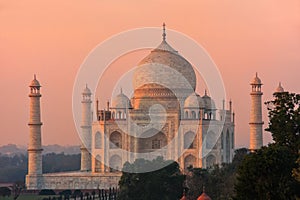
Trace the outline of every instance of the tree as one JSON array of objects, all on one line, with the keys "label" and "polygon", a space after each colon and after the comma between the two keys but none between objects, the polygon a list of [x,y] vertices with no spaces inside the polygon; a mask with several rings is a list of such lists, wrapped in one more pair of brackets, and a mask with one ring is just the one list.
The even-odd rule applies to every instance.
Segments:
[{"label": "tree", "polygon": [[278,199],[283,200],[288,199],[295,199],[295,195],[300,194],[297,190],[300,186],[292,176],[292,170],[295,165],[294,161],[295,157],[286,146],[282,146],[277,144],[271,144],[267,147],[263,147],[255,152],[247,155],[238,170],[237,182],[235,186],[236,194],[235,199],[251,200],[255,199],[270,200],[274,200]]},{"label": "tree", "polygon": [[296,162],[297,156],[300,146],[300,95],[287,92],[283,92],[279,93],[274,93],[274,100],[265,103],[268,107],[268,111],[269,121],[267,131],[271,132],[274,142],[267,147],[264,147],[246,156],[238,171],[237,183],[235,185],[236,195],[236,199],[276,199],[294,199],[300,195],[298,189],[300,185],[292,175],[292,171],[296,169],[298,164]]},{"label": "tree", "polygon": [[[148,200],[158,199],[165,200],[169,200],[178,199],[182,196],[184,176],[181,172],[178,163],[171,161],[165,161],[162,157],[158,157],[152,161],[148,161],[143,159],[137,159],[133,164],[125,163],[123,169],[125,169],[120,180],[119,185],[119,192],[118,199],[127,200],[141,200],[139,199]],[[150,172],[142,173],[134,173],[136,169],[142,169],[140,168],[149,169]],[[155,169],[157,165],[165,165],[166,167],[160,169],[155,171],[150,171],[150,169]]]},{"label": "tree", "polygon": [[274,93],[274,100],[266,102],[268,106],[268,113],[269,121],[267,131],[271,132],[273,139],[277,144],[286,146],[290,149],[292,153],[297,154],[300,148],[300,94],[291,93],[287,92],[283,92],[281,93]]},{"label": "tree", "polygon": [[220,166],[216,165],[211,168],[207,169],[195,168],[190,169],[190,171],[187,175],[186,180],[187,194],[187,198],[192,200],[196,199],[202,192],[204,185],[206,193],[213,199],[216,200],[226,200],[231,199],[234,194],[234,185],[236,178],[236,171],[246,155],[248,154],[248,150],[244,148],[236,149],[234,158],[232,163],[224,163]]},{"label": "tree", "polygon": [[18,198],[20,195],[23,189],[24,191],[25,187],[25,186],[23,182],[15,182],[13,186],[12,192],[13,194],[13,198],[14,200],[18,199]]},{"label": "tree", "polygon": [[7,187],[0,187],[0,196],[5,197],[7,196],[8,198],[11,194],[11,190]]},{"label": "tree", "polygon": [[293,170],[293,176],[299,183],[300,181],[300,152],[299,150],[299,155],[297,161],[296,160],[297,168],[296,166]]}]

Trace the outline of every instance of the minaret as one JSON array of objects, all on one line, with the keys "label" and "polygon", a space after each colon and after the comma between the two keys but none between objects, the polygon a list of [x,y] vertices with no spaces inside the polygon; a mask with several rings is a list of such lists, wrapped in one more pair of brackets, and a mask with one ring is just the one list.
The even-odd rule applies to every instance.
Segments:
[{"label": "minaret", "polygon": [[40,89],[41,86],[36,77],[34,74],[34,79],[29,86],[30,87],[30,91],[29,95],[30,99],[30,116],[28,125],[29,127],[29,135],[28,156],[28,175],[31,176],[35,176],[42,175],[42,155],[41,132],[41,126],[42,126],[40,110],[40,96],[41,98]]},{"label": "minaret", "polygon": [[91,151],[92,121],[92,115],[91,106],[92,102],[91,97],[92,94],[90,90],[86,85],[85,89],[83,90],[82,95],[83,98],[81,102],[82,104],[82,111],[81,132],[81,137],[80,137],[82,142],[81,149],[81,171],[90,171],[91,169]]},{"label": "minaret", "polygon": [[261,148],[263,145],[262,127],[264,122],[262,120],[262,96],[263,94],[261,90],[262,83],[260,79],[258,77],[257,72],[256,75],[250,84],[252,88],[252,90],[250,94],[251,96],[251,103],[250,120],[250,124],[249,122],[250,128],[250,150],[252,151]]}]

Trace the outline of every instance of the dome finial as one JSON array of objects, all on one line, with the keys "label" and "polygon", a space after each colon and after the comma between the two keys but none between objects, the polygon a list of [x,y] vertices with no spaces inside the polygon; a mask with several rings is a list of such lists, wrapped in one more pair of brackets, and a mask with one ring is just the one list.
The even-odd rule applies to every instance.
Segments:
[{"label": "dome finial", "polygon": [[120,94],[123,94],[123,91],[121,86],[120,90]]},{"label": "dome finial", "polygon": [[284,92],[284,88],[282,86],[280,81],[279,84],[275,91],[275,93],[280,93]]},{"label": "dome finial", "polygon": [[36,80],[36,74],[34,74],[34,80]]},{"label": "dome finial", "polygon": [[207,96],[207,90],[205,88],[205,96]]},{"label": "dome finial", "polygon": [[258,77],[258,73],[256,71],[256,77]]},{"label": "dome finial", "polygon": [[163,35],[163,41],[166,41],[166,33],[165,26],[166,26],[164,22],[163,24],[163,32],[162,37]]}]

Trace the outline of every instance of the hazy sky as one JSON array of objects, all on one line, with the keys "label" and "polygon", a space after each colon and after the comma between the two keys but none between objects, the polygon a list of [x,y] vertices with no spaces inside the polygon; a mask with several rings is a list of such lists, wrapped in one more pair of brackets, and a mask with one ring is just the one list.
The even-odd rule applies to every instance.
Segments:
[{"label": "hazy sky", "polygon": [[[0,90],[2,94],[0,99],[1,119],[0,145],[11,143],[26,145],[28,142],[29,90],[28,86],[35,72],[42,85],[42,120],[44,124],[42,130],[44,144],[80,144],[72,118],[72,90],[77,71],[84,59],[94,47],[109,37],[120,32],[135,28],[161,26],[162,22],[166,23],[168,28],[184,33],[195,40],[205,48],[218,66],[224,80],[227,94],[232,99],[234,109],[236,113],[236,146],[248,146],[249,135],[250,89],[249,83],[257,71],[263,82],[264,101],[271,99],[274,90],[281,80],[284,89],[299,93],[300,45],[300,0],[283,1],[275,0],[223,0],[211,0],[207,1],[197,0],[186,1],[178,0],[167,1],[151,0],[125,0],[121,1],[109,0],[75,0],[29,0],[25,1],[9,0],[1,0],[0,5],[0,71],[1,79]],[[116,62],[115,64],[126,65],[139,62],[143,53],[133,61]],[[264,144],[271,141],[269,133],[264,133]],[[267,126],[266,108],[264,105],[264,121]]]}]

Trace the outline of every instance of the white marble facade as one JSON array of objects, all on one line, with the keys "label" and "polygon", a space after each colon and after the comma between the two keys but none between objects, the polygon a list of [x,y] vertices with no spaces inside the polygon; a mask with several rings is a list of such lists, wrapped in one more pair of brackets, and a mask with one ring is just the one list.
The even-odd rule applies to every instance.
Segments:
[{"label": "white marble facade", "polygon": [[[166,159],[172,159],[177,161],[184,173],[189,166],[206,168],[215,164],[228,163],[232,161],[234,153],[234,115],[231,100],[227,110],[224,104],[222,109],[217,109],[214,101],[206,92],[201,96],[195,92],[197,80],[192,65],[167,43],[164,35],[163,40],[159,46],[150,52],[150,54],[141,61],[134,75],[134,94],[129,98],[122,92],[111,100],[111,104],[104,109],[98,109],[98,101],[96,101],[96,120],[92,121],[92,94],[87,85],[83,91],[81,135],[82,139],[81,154],[81,171],[76,172],[43,174],[40,170],[41,164],[38,158],[29,158],[29,168],[37,168],[26,176],[26,184],[28,189],[90,189],[116,187],[121,175],[120,171],[125,161],[133,162],[138,157],[131,153],[148,153],[155,157],[155,150],[161,149],[158,154]],[[37,130],[32,130],[33,126],[38,130],[37,125],[30,125],[30,141],[34,132],[38,141],[41,133]],[[37,145],[29,148],[29,152],[34,150],[36,156],[41,144]],[[39,106],[33,106],[31,112],[39,112]],[[161,107],[154,107],[159,105],[164,108],[162,113]],[[152,119],[156,121],[152,125]],[[148,113],[151,108],[151,114]]]}]

